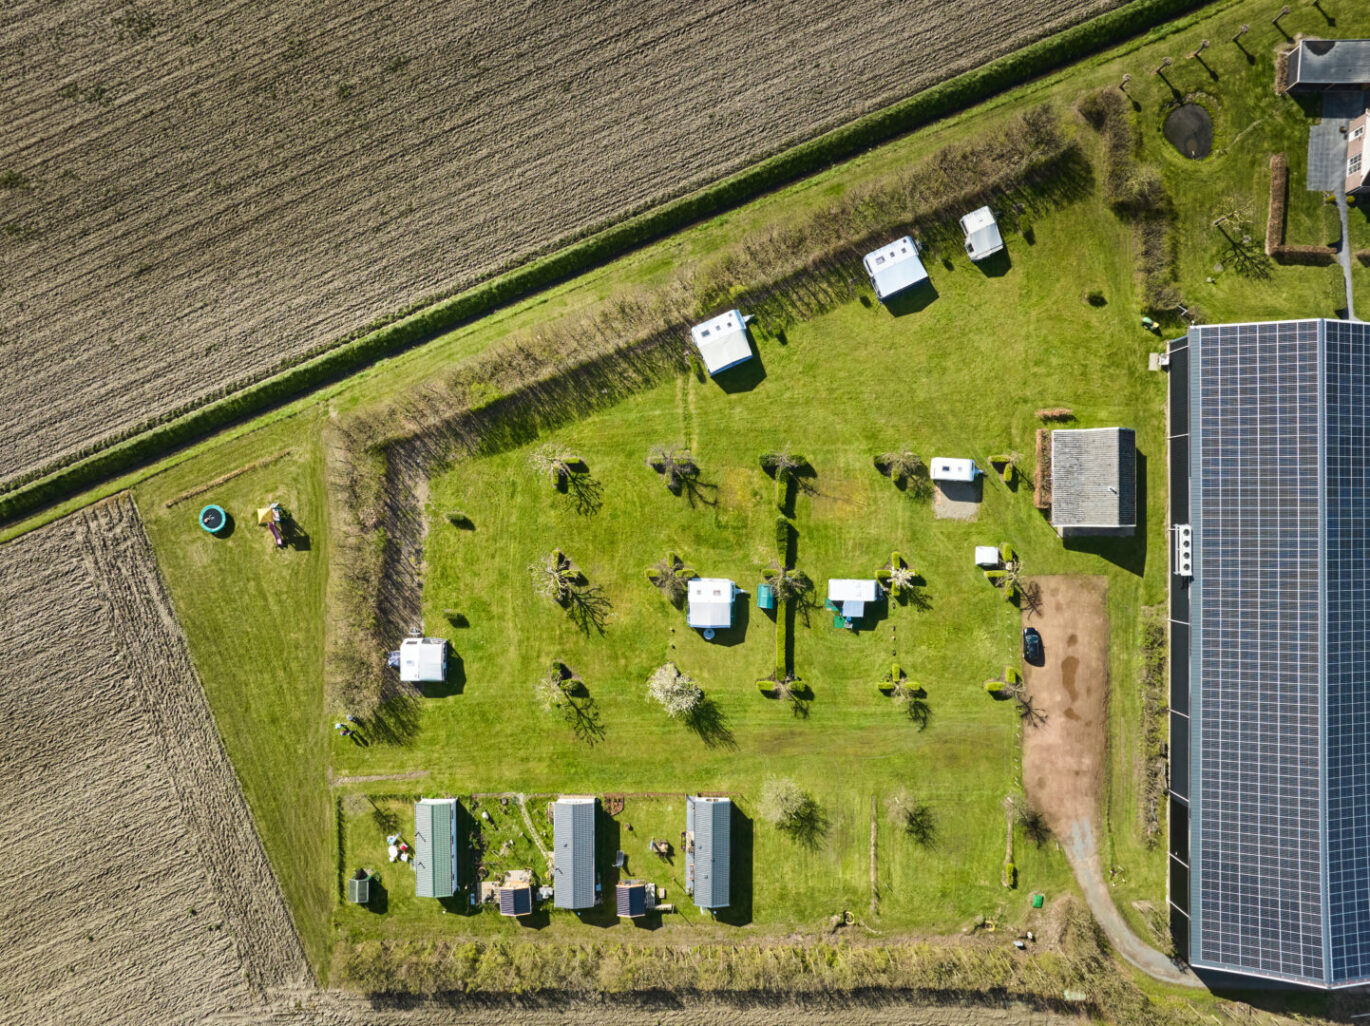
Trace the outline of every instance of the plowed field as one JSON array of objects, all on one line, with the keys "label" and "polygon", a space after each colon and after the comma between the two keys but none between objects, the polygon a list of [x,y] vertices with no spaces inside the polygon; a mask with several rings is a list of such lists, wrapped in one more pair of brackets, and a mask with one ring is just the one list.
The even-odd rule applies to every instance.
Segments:
[{"label": "plowed field", "polygon": [[4,978],[5,1021],[98,1025],[197,1022],[209,1015],[240,1010],[272,988],[302,985],[307,978],[302,951],[252,825],[161,583],[137,511],[126,497],[102,504],[0,548],[0,604],[6,625],[0,643],[5,672],[0,694],[0,800],[8,818],[0,842],[8,882],[0,891],[0,978]]},{"label": "plowed field", "polygon": [[757,156],[873,109],[1065,25],[1118,5],[1121,0],[955,0],[737,3],[732,0],[558,0],[510,5],[464,0],[342,0],[327,4],[229,2],[191,5],[175,0],[13,0],[0,8],[0,353],[0,484],[136,425],[255,377],[367,323],[376,315],[463,285],[557,239],[736,168]]}]

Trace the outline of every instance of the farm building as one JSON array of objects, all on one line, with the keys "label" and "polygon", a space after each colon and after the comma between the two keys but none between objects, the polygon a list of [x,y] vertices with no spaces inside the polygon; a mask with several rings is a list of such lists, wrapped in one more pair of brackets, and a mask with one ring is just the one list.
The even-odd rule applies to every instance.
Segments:
[{"label": "farm building", "polygon": [[444,639],[426,638],[407,638],[402,641],[400,648],[400,680],[407,682],[443,682],[446,678],[447,654],[447,643]]},{"label": "farm building", "polygon": [[1370,90],[1370,40],[1339,40],[1303,39],[1287,57],[1287,79],[1289,93],[1318,92],[1330,90]]},{"label": "farm building", "polygon": [[1370,458],[1370,324],[1311,320],[1196,326],[1172,345],[1169,359],[1171,569],[1170,927],[1180,950],[1197,969],[1324,988],[1346,987],[1370,982],[1370,759],[1366,758],[1370,703],[1365,667],[1370,655],[1370,509],[1364,470]]},{"label": "farm building", "polygon": [[1051,523],[1062,537],[1091,534],[1129,536],[1135,530],[1137,519],[1135,432],[1129,428],[1058,429],[1051,433]]},{"label": "farm building", "polygon": [[533,909],[532,892],[530,884],[525,881],[503,884],[498,890],[498,905],[500,914],[509,917],[518,917],[532,914]]},{"label": "farm building", "polygon": [[648,887],[645,881],[634,879],[619,881],[616,887],[616,908],[618,917],[631,918],[639,918],[645,916],[649,910],[648,897]]},{"label": "farm building", "polygon": [[693,895],[696,906],[702,909],[724,908],[730,904],[731,826],[732,805],[728,797],[688,796],[686,800],[686,891]]},{"label": "farm building", "polygon": [[689,582],[687,596],[687,619],[690,627],[701,629],[725,629],[731,627],[737,586],[729,579],[695,578]]},{"label": "farm building", "polygon": [[1345,192],[1349,195],[1370,195],[1370,152],[1367,152],[1367,130],[1370,126],[1370,110],[1366,110],[1348,125],[1348,153],[1346,173]]},{"label": "farm building", "polygon": [[933,457],[928,475],[932,480],[969,483],[975,481],[982,473],[973,461],[969,459],[938,457]]},{"label": "farm building", "polygon": [[929,280],[928,274],[921,261],[916,244],[910,236],[906,236],[864,256],[863,263],[877,297],[882,302],[906,290]]},{"label": "farm building", "polygon": [[592,797],[562,797],[554,803],[553,883],[555,907],[576,910],[589,908],[596,904],[595,837],[596,800]]},{"label": "farm building", "polygon": [[413,864],[416,874],[416,896],[442,898],[455,894],[457,881],[456,798],[423,798],[414,804],[414,855]]},{"label": "farm building", "polygon": [[713,375],[751,359],[753,354],[747,334],[745,317],[736,308],[691,328],[692,339],[702,358],[709,374]]},{"label": "farm building", "polygon": [[879,583],[874,579],[829,579],[827,598],[831,608],[849,620],[858,619],[864,616],[867,604],[877,602],[879,595]]},{"label": "farm building", "polygon": [[964,245],[967,255],[974,261],[983,260],[1004,249],[1004,242],[996,219],[988,206],[983,206],[960,218],[960,225],[965,237]]}]

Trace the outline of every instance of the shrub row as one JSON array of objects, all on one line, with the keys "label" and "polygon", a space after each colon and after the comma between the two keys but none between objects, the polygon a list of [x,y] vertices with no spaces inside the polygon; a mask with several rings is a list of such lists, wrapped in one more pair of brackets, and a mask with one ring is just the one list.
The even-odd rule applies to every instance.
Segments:
[{"label": "shrub row", "polygon": [[1275,250],[1284,244],[1285,236],[1287,193],[1288,189],[1288,167],[1285,153],[1273,153],[1270,159],[1271,181],[1266,232],[1265,252],[1269,256],[1274,256]]},{"label": "shrub row", "polygon": [[35,473],[50,472],[0,497],[0,522],[12,521],[170,453],[197,440],[349,374],[371,362],[485,314],[499,306],[615,258],[624,253],[863,151],[1038,76],[1115,44],[1202,5],[1207,0],[1135,0],[1129,4],[1041,40],[842,127],[777,154],[695,193],[672,200],[424,309],[391,322],[373,321],[375,330],[263,380],[95,452],[73,456],[67,465],[50,464]]}]

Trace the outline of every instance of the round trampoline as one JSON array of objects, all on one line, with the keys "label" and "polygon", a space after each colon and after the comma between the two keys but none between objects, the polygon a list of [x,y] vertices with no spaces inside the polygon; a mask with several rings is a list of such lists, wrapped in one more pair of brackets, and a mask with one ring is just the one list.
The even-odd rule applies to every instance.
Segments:
[{"label": "round trampoline", "polygon": [[1163,135],[1182,155],[1190,159],[1201,159],[1209,156],[1212,150],[1213,138],[1213,123],[1210,115],[1204,107],[1195,103],[1186,103],[1170,111],[1163,124]]},{"label": "round trampoline", "polygon": [[211,504],[203,508],[199,514],[199,524],[207,533],[217,534],[224,528],[227,522],[227,515],[223,508],[217,505]]}]

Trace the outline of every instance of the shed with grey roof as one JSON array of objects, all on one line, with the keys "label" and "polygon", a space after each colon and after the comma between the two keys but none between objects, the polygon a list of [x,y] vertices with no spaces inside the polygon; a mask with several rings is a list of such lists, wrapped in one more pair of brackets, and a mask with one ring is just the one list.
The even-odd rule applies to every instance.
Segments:
[{"label": "shed with grey roof", "polygon": [[1061,536],[1096,534],[1129,536],[1136,528],[1136,461],[1135,432],[1129,428],[1057,429],[1051,436],[1051,522]]},{"label": "shed with grey roof", "polygon": [[416,874],[416,896],[442,898],[455,894],[457,877],[456,798],[423,798],[414,804],[414,856],[413,863]]},{"label": "shed with grey roof", "polygon": [[558,908],[577,910],[593,907],[596,903],[595,864],[595,824],[596,800],[592,797],[562,797],[554,803],[553,820],[554,829],[553,866],[554,905]]},{"label": "shed with grey roof", "polygon": [[726,908],[730,903],[731,823],[732,804],[728,797],[687,796],[686,853],[686,890],[693,895],[695,905],[702,909]]},{"label": "shed with grey roof", "polygon": [[1288,91],[1293,92],[1318,92],[1330,90],[1370,90],[1370,39],[1327,40],[1321,39],[1303,39],[1288,56],[1287,71]]}]

